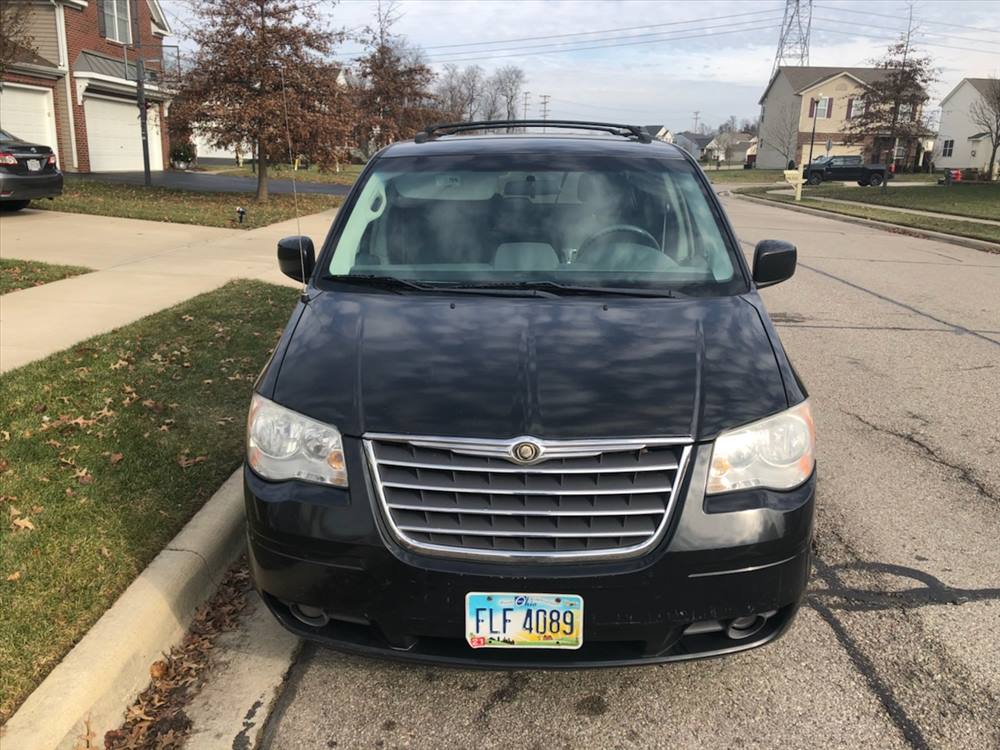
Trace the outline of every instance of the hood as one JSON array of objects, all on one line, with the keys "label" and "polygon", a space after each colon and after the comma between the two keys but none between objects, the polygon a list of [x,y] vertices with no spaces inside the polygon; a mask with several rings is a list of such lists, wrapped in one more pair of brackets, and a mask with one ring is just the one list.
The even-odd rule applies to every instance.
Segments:
[{"label": "hood", "polygon": [[291,409],[338,427],[345,435],[359,436],[367,432],[493,438],[529,435],[549,439],[661,436],[714,437],[719,431],[784,409],[788,405],[775,355],[757,311],[741,297],[669,299],[643,298],[525,298],[324,292],[306,305],[282,359],[271,398]]}]

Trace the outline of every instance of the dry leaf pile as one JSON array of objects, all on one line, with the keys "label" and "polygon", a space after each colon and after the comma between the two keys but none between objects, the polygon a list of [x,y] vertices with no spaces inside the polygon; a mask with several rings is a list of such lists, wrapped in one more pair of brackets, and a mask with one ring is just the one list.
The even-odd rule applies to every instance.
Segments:
[{"label": "dry leaf pile", "polygon": [[[154,662],[150,669],[151,682],[127,711],[125,721],[119,729],[107,732],[104,739],[105,750],[180,750],[192,725],[185,709],[204,683],[212,663],[212,652],[219,635],[236,627],[240,614],[246,608],[251,581],[244,559],[229,570],[216,594],[197,611],[189,631],[180,645],[173,648],[165,659]],[[93,745],[79,745],[78,750],[89,750]]]}]

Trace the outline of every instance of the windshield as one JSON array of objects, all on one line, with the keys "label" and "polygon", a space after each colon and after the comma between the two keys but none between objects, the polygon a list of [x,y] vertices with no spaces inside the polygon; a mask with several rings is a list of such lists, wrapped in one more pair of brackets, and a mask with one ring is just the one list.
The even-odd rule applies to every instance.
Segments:
[{"label": "windshield", "polygon": [[381,276],[420,283],[405,288],[543,286],[548,289],[672,290],[680,294],[732,294],[747,288],[731,246],[693,167],[681,159],[544,155],[487,154],[468,156],[382,158],[366,180],[340,232],[325,274],[327,278],[361,277],[384,287]]},{"label": "windshield", "polygon": [[7,131],[3,130],[0,130],[0,142],[18,142],[20,139],[15,136]]}]

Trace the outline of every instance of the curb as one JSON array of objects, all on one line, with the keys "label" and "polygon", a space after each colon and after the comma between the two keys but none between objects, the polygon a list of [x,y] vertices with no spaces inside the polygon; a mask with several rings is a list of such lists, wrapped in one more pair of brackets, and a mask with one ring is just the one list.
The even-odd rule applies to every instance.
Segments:
[{"label": "curb", "polygon": [[1000,254],[1000,244],[929,230],[918,229],[896,224],[846,215],[809,207],[787,204],[782,202],[759,198],[735,192],[729,192],[729,196],[752,202],[798,212],[816,215],[835,220],[884,230],[893,233],[934,240],[994,254]]},{"label": "curb", "polygon": [[[149,666],[182,639],[197,607],[216,589],[228,567],[244,549],[242,468],[236,470],[210,499],[152,561],[28,698],[0,732],[0,743],[4,750],[71,750],[76,747],[103,747],[104,732],[121,726],[125,711],[150,681]],[[90,743],[83,739],[90,732]]]}]

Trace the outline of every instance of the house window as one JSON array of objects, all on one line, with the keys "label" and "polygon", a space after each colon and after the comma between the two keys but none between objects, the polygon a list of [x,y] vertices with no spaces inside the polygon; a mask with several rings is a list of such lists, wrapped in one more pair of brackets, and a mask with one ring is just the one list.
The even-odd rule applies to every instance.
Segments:
[{"label": "house window", "polygon": [[943,142],[942,153],[942,157],[951,157],[953,154],[954,144],[954,140],[946,140]]},{"label": "house window", "polygon": [[862,116],[865,110],[865,103],[863,98],[849,98],[847,108],[847,119],[850,120]]},{"label": "house window", "polygon": [[809,116],[819,118],[827,118],[831,117],[832,109],[832,98],[828,97],[818,99],[810,99],[810,109]]},{"label": "house window", "polygon": [[126,44],[131,44],[131,30],[129,4],[129,0],[103,0],[102,5],[104,32],[106,38]]}]

